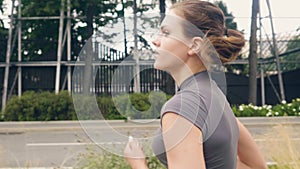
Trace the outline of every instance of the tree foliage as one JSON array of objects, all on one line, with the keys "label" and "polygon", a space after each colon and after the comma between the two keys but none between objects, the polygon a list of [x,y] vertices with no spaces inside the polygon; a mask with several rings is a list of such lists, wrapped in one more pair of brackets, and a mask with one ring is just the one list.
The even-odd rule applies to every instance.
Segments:
[{"label": "tree foliage", "polygon": [[[116,9],[117,5],[122,3],[121,1],[113,0],[71,0],[71,13],[73,18],[71,22],[72,52],[73,60],[77,56],[88,38],[93,34],[94,30],[99,30],[100,27],[108,24],[112,24],[118,20],[116,19],[124,15],[122,11]],[[54,19],[52,20],[34,20],[22,21],[23,44],[22,42],[24,60],[56,60],[57,47],[59,24],[59,19]],[[34,17],[39,16],[43,17],[48,16],[59,16],[61,6],[59,1],[52,0],[46,1],[42,3],[38,0],[22,0],[22,17]],[[150,8],[146,5],[142,5],[138,7],[138,12],[144,11]],[[133,5],[132,1],[128,1],[124,3],[124,9]],[[65,17],[67,10],[67,0],[64,0],[65,6]],[[66,57],[65,52],[62,57]],[[65,21],[64,28],[65,29],[66,22]]]},{"label": "tree foliage", "polygon": [[282,70],[285,71],[293,70],[299,68],[300,68],[300,63],[295,63],[295,62],[300,60],[300,28],[298,28],[297,32],[299,32],[298,35],[295,36],[288,41],[286,51],[285,49],[285,53],[289,53],[287,55],[282,57],[282,61],[292,62],[294,63],[290,63],[282,64]]},{"label": "tree foliage", "polygon": [[[105,16],[106,13],[111,13],[113,16],[115,12],[114,10],[117,3],[113,3],[108,1],[98,0],[71,0],[71,13],[78,16],[78,19],[72,19],[71,25],[72,45],[72,55],[77,56],[86,39],[90,36],[94,29],[93,24],[94,17],[98,17],[100,19],[95,20],[95,27],[104,25],[113,18]],[[57,46],[58,33],[59,27],[59,20],[56,19],[52,20],[31,20],[22,22],[23,39],[23,43],[24,59],[29,60],[35,59],[36,60],[56,60]],[[59,1],[52,0],[46,1],[42,3],[38,0],[23,0],[22,15],[24,17],[34,17],[39,16],[43,17],[48,16],[59,16],[60,12],[61,4]],[[66,15],[66,9],[67,7],[66,0],[64,0],[65,4],[65,17]]]},{"label": "tree foliage", "polygon": [[[117,18],[124,16],[123,11],[115,8],[123,2],[120,0],[71,0],[71,13],[73,18],[71,21],[71,39],[72,59],[76,59],[87,39],[92,35],[95,30],[105,34],[107,32],[101,32],[101,27],[105,25],[117,23]],[[22,55],[24,61],[31,60],[56,60],[59,24],[59,19],[45,20],[22,20]],[[22,17],[42,17],[59,16],[61,5],[60,1],[50,0],[42,3],[38,0],[22,0]],[[229,16],[230,18],[226,20],[227,27],[235,29],[237,24],[233,20],[233,15],[228,12],[226,5],[221,1],[215,2],[224,12],[225,16]],[[141,3],[138,7],[138,12],[143,12],[149,10],[150,8],[154,8],[155,4],[147,4]],[[124,2],[124,8],[130,8],[133,4],[133,0]],[[64,13],[66,17],[67,7],[67,0],[63,0],[65,4]],[[66,52],[63,52],[63,59],[66,60]],[[143,40],[142,35],[138,35],[139,39]],[[64,31],[66,27],[66,22],[64,22]],[[2,36],[2,31],[0,36],[6,39],[6,37]],[[0,6],[3,1],[4,0],[0,0]],[[12,58],[16,58],[16,56]]]},{"label": "tree foliage", "polygon": [[4,0],[0,0],[0,12],[3,13],[3,4]]},{"label": "tree foliage", "polygon": [[[1,62],[5,61],[6,51],[7,38],[8,32],[7,28],[4,27],[4,23],[3,20],[0,19],[0,45],[2,48],[2,50],[0,52],[0,60]],[[3,13],[4,9],[3,8],[4,5],[3,4],[4,0],[0,0],[0,13]]]},{"label": "tree foliage", "polygon": [[228,11],[227,5],[224,2],[220,1],[216,1],[215,3],[223,12],[226,18],[226,28],[229,29],[237,29],[237,24],[238,23],[234,22],[234,17],[232,13]]},{"label": "tree foliage", "polygon": [[[237,30],[238,28],[237,24],[234,20],[234,16],[231,11],[230,13],[227,6],[224,2],[220,1],[216,1],[215,3],[223,12],[225,16],[226,20],[225,24],[227,29],[232,29]],[[238,72],[242,74],[248,74],[248,65],[240,64],[236,64],[238,65],[227,65],[226,67],[228,72]],[[241,54],[237,59],[242,59],[242,58]],[[239,30],[242,32],[243,32],[243,30]]]}]

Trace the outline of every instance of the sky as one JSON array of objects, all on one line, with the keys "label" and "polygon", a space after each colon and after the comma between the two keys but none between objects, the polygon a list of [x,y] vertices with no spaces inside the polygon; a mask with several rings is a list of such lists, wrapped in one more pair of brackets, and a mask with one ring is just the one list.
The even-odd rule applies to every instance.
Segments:
[{"label": "sky", "polygon": [[[300,28],[300,10],[299,8],[300,4],[300,0],[270,0],[271,10],[272,14],[275,33],[280,33],[285,32],[296,31],[297,28]],[[235,20],[237,22],[239,30],[245,30],[247,37],[249,37],[250,31],[250,22],[251,24],[250,17],[251,19],[252,1],[250,0],[240,0],[239,2],[236,0],[222,0],[227,6],[229,11],[236,17]],[[264,29],[267,34],[271,34],[270,20],[267,16],[269,17],[267,4],[266,0],[260,0],[261,13],[261,17],[266,17],[262,19],[262,25]]]},{"label": "sky", "polygon": [[[279,33],[286,32],[296,31],[296,29],[300,27],[300,10],[299,8],[300,4],[300,0],[283,0],[285,1],[277,0],[270,0],[271,8],[272,13],[275,33]],[[250,25],[251,19],[250,21],[251,14],[252,0],[222,0],[227,6],[229,11],[236,17],[234,21],[237,22],[239,30],[244,30],[246,39],[249,39],[250,31]],[[260,1],[261,11],[261,16],[266,18],[262,18],[262,23],[265,33],[271,34],[270,21],[268,17],[268,10],[266,1],[262,0]],[[6,0],[6,2],[11,2],[11,0]],[[213,2],[216,0],[208,0]],[[6,11],[9,12],[10,10]]]}]

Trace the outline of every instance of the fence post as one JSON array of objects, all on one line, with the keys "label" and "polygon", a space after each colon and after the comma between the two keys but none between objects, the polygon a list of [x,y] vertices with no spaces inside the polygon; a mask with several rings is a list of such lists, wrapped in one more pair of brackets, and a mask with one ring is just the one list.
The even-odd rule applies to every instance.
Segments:
[{"label": "fence post", "polygon": [[282,76],[280,62],[278,52],[277,43],[275,37],[275,33],[273,24],[273,20],[271,10],[270,4],[269,0],[266,0],[269,12],[270,21],[272,34],[273,46],[273,51],[276,58],[276,62],[278,78],[280,90],[281,97],[281,101],[285,100],[285,94],[284,89]]},{"label": "fence post", "polygon": [[8,83],[9,77],[10,59],[11,53],[12,37],[13,23],[14,21],[13,16],[15,0],[12,0],[12,5],[10,19],[10,25],[8,39],[7,43],[6,60],[5,68],[4,81],[3,87],[2,102],[2,111],[4,111],[6,106],[7,98]]},{"label": "fence post", "polygon": [[[22,52],[21,54],[22,48],[21,44],[22,40],[22,31],[21,12],[22,3],[21,0],[17,0],[19,1],[18,12],[18,61],[21,62],[22,60]],[[20,97],[22,94],[22,68],[20,65],[18,68],[18,96]]]},{"label": "fence post", "polygon": [[57,63],[56,74],[55,89],[55,93],[58,94],[59,92],[60,81],[61,67],[61,63],[62,47],[62,42],[63,30],[64,14],[64,0],[61,0],[60,18],[59,29],[58,45],[57,54]]},{"label": "fence post", "polygon": [[[71,22],[70,13],[71,7],[71,3],[70,1],[72,0],[67,0],[67,18],[68,16],[67,23],[67,61],[69,62],[71,61]],[[69,64],[67,70],[68,83],[67,86],[69,94],[71,94],[71,69],[70,62]]]}]

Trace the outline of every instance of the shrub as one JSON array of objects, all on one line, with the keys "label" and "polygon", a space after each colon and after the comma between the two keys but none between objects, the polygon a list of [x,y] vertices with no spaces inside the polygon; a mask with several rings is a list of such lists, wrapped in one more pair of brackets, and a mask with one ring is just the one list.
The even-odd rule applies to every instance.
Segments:
[{"label": "shrub", "polygon": [[153,92],[146,94],[142,94],[140,93],[131,95],[131,99],[132,107],[129,103],[126,110],[126,116],[135,119],[154,119],[159,118],[160,114],[160,111],[163,105],[167,100],[167,98],[171,98],[170,97],[161,92]]},{"label": "shrub", "polygon": [[131,119],[153,119],[158,118],[160,114],[160,110],[165,102],[166,102],[167,98],[169,98],[172,96],[167,96],[163,93],[161,92],[153,92],[149,93],[135,93],[128,95],[122,95],[114,97],[113,100],[117,108],[118,112],[124,116],[122,117],[125,117]]},{"label": "shrub", "polygon": [[[125,119],[129,118],[134,119],[154,119],[159,117],[161,108],[166,101],[172,97],[161,92],[159,92],[126,94],[113,97],[109,96],[103,96],[99,97],[91,96],[86,96],[77,94],[72,98],[67,91],[63,91],[56,95],[56,94],[49,92],[40,92],[26,91],[21,97],[15,96],[12,97],[7,104],[5,111],[1,112],[1,121],[38,121],[61,120],[89,120],[106,119],[110,120],[115,119]],[[237,117],[270,116],[300,116],[300,98],[298,98],[289,103],[284,102],[274,106],[268,105],[260,106],[246,105],[232,106],[232,110]],[[101,112],[102,116],[99,113]]]},{"label": "shrub", "polygon": [[[56,95],[55,93],[47,92],[40,92],[26,91],[21,97],[13,96],[8,103],[5,110],[1,114],[1,120],[8,121],[38,121],[61,120],[74,120],[78,119],[80,120],[121,119],[125,119],[128,117],[141,119],[152,118],[156,118],[160,115],[160,110],[166,99],[165,94],[157,92],[147,93],[138,93],[116,96],[117,97],[105,96],[98,97],[92,96],[88,96],[77,94],[72,97],[67,91],[63,91]],[[170,96],[166,97],[170,99]]]},{"label": "shrub", "polygon": [[247,105],[241,104],[243,105],[236,106],[232,106],[232,109],[234,113],[237,117],[245,117],[262,116],[266,117],[277,116],[300,116],[300,98],[299,98],[292,100],[292,102],[291,103],[287,103],[284,101],[280,104],[278,104],[274,106],[269,105],[259,106],[255,106],[251,104]]},{"label": "shrub", "polygon": [[56,95],[52,93],[48,92],[38,92],[28,91],[23,93],[23,94],[20,98],[17,96],[13,96],[9,101],[4,112],[2,112],[2,116],[3,120],[8,121],[37,121],[58,120],[75,120],[76,118],[74,111],[73,103],[68,93],[69,92],[64,91]]},{"label": "shrub", "polygon": [[116,119],[125,119],[125,117],[121,114],[120,113],[117,109],[114,102],[112,97],[106,96],[104,97],[98,97],[97,100],[99,108],[101,112],[105,119],[111,120]]}]

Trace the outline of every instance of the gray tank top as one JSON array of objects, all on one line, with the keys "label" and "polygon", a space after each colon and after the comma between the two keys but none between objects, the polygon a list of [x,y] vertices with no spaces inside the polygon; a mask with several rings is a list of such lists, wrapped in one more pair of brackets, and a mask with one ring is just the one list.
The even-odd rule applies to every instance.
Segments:
[{"label": "gray tank top", "polygon": [[[235,117],[223,93],[216,84],[215,82],[210,80],[208,73],[205,71],[203,72],[199,72],[188,78],[181,84],[176,94],[163,105],[161,112],[161,117],[167,112],[173,112],[185,118],[191,122],[202,131],[203,139],[203,151],[206,165],[206,169],[236,169],[237,148],[239,132]],[[155,154],[162,163],[168,168],[168,165],[162,135],[161,127],[157,130],[157,134],[153,141],[152,147]]]}]

